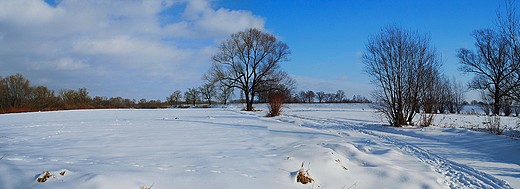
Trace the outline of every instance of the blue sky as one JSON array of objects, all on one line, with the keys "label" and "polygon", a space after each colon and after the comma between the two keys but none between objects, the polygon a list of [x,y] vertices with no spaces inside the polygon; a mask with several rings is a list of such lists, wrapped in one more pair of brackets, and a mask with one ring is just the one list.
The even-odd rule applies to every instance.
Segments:
[{"label": "blue sky", "polygon": [[[298,81],[298,90],[307,90],[331,92],[344,89],[347,96],[358,95],[368,96],[373,87],[363,73],[360,55],[364,50],[367,38],[389,24],[398,24],[407,29],[430,34],[432,43],[442,55],[444,62],[443,72],[450,77],[455,77],[460,81],[467,82],[472,76],[459,73],[456,50],[460,48],[473,48],[474,40],[470,35],[473,30],[492,27],[498,10],[503,7],[504,2],[495,0],[481,1],[453,1],[449,0],[429,1],[320,1],[272,0],[257,1],[235,0],[118,0],[96,1],[70,0],[9,0],[0,2],[0,77],[20,73],[30,79],[33,85],[45,85],[57,91],[62,88],[75,89],[86,87],[92,96],[120,96],[126,98],[164,99],[175,90],[185,91],[189,87],[197,87],[202,84],[201,75],[211,66],[210,58],[216,51],[218,45],[232,33],[253,27],[270,32],[289,45],[292,52],[290,61],[282,63],[282,68]],[[469,93],[468,99],[477,99],[476,95]]]},{"label": "blue sky", "polygon": [[[503,6],[503,2],[497,1],[305,1],[267,1],[260,6],[250,1],[223,1],[227,6],[247,9],[266,18],[265,28],[282,37],[284,42],[290,45],[293,52],[291,61],[286,63],[284,67],[291,74],[330,81],[334,80],[344,83],[331,86],[328,90],[341,89],[350,94],[360,93],[369,96],[370,86],[367,76],[362,73],[363,67],[360,61],[359,53],[364,51],[365,43],[369,36],[380,31],[381,27],[390,24],[398,24],[409,30],[416,30],[431,36],[431,44],[436,47],[442,56],[445,64],[443,68],[445,74],[465,82],[472,78],[472,75],[464,75],[458,71],[458,60],[455,52],[460,48],[468,48],[473,49],[474,40],[470,35],[473,30],[492,27],[496,16],[496,11]],[[468,98],[478,98],[473,94],[468,94]],[[306,88],[314,88],[299,82]]]}]

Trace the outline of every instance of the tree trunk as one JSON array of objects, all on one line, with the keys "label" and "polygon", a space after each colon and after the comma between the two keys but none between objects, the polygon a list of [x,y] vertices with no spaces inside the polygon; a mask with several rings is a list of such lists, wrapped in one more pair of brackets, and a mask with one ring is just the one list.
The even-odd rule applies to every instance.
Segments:
[{"label": "tree trunk", "polygon": [[[500,106],[501,101],[500,103],[500,98],[501,98],[499,94],[500,94],[500,89],[497,87],[495,87],[494,103],[494,107],[493,114],[496,115],[500,115],[500,110],[501,104]],[[497,86],[496,84],[495,86]]]},{"label": "tree trunk", "polygon": [[253,110],[252,101],[250,100],[249,91],[244,91],[245,98],[246,104],[246,111],[251,111]]},{"label": "tree trunk", "polygon": [[244,95],[246,96],[246,102],[247,106],[246,107],[246,111],[253,111],[254,109],[253,110],[253,105],[255,94],[254,92],[251,92],[251,96],[249,96],[249,94]]}]

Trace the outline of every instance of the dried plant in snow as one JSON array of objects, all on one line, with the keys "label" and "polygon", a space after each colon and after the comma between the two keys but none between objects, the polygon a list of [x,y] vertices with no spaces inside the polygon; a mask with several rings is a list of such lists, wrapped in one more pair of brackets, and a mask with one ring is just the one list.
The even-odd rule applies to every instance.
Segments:
[{"label": "dried plant in snow", "polygon": [[309,170],[310,169],[304,170],[304,162],[302,162],[302,165],[300,169],[297,174],[297,182],[299,182],[303,184],[311,183],[315,180],[311,178],[310,177],[308,172]]}]

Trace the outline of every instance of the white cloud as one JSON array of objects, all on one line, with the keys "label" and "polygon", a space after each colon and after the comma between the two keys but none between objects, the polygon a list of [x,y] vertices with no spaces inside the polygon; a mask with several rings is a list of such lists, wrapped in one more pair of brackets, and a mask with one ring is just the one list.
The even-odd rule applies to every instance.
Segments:
[{"label": "white cloud", "polygon": [[55,65],[57,69],[72,70],[76,70],[88,67],[88,65],[83,63],[83,61],[79,60],[75,60],[71,58],[61,58],[51,63]]},{"label": "white cloud", "polygon": [[210,32],[206,34],[210,34],[213,33],[214,37],[220,37],[217,35],[222,35],[236,32],[245,28],[257,28],[262,29],[264,24],[265,24],[265,20],[252,15],[252,12],[248,11],[234,11],[227,9],[221,8],[217,11],[211,11],[203,15],[202,19],[198,22],[197,22],[195,27],[203,31]]},{"label": "white cloud", "polygon": [[58,9],[53,8],[41,0],[5,0],[0,2],[0,20],[6,22],[10,22],[27,26],[30,25],[43,25],[48,23],[58,15],[63,16],[64,10],[58,8]]},{"label": "white cloud", "polygon": [[246,28],[257,28],[262,30],[264,29],[265,19],[254,15],[251,11],[239,10],[232,10],[221,8],[216,11],[210,7],[210,1],[200,0],[194,0],[189,2],[183,15],[187,18],[187,20],[179,22],[168,24],[165,27],[168,35],[174,37],[179,37],[194,38],[198,39],[203,38],[212,38],[219,42],[223,38],[227,37],[231,34],[242,30]]},{"label": "white cloud", "polygon": [[33,67],[32,68],[36,70],[52,69],[59,70],[76,70],[85,68],[89,66],[90,65],[85,64],[84,61],[80,60],[76,60],[71,58],[61,58],[56,60],[50,61],[37,62],[33,63]]},{"label": "white cloud", "polygon": [[[69,0],[61,1],[55,8],[48,5],[43,0],[8,0],[0,2],[0,65],[3,69],[0,73],[5,76],[20,72],[33,76],[35,81],[44,81],[58,88],[71,88],[88,87],[93,81],[101,81],[94,86],[100,85],[99,90],[112,90],[113,96],[124,94],[129,88],[150,88],[156,83],[161,83],[154,95],[163,98],[175,88],[181,90],[198,85],[202,82],[200,78],[210,65],[210,58],[215,52],[220,40],[227,37],[232,33],[251,27],[262,29],[265,23],[264,19],[254,15],[250,11],[215,8],[216,1],[208,0],[115,0],[97,1]],[[160,18],[165,14],[173,19],[168,23]],[[150,95],[150,90],[134,96]],[[171,9],[181,9],[181,11],[166,12]],[[95,90],[90,93],[95,95]]]},{"label": "white cloud", "polygon": [[211,12],[212,10],[210,7],[210,2],[206,0],[192,0],[188,2],[185,10],[183,14],[184,17],[190,20],[195,20],[199,18],[204,12]]}]

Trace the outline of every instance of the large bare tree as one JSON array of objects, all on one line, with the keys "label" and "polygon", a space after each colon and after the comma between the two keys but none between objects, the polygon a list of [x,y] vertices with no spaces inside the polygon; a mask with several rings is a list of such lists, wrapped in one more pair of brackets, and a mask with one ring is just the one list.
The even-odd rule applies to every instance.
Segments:
[{"label": "large bare tree", "polygon": [[473,35],[476,41],[475,45],[476,49],[476,52],[466,49],[460,49],[457,56],[458,56],[461,65],[460,70],[467,73],[474,73],[475,75],[474,79],[470,82],[470,88],[473,89],[486,91],[486,93],[492,101],[493,107],[493,114],[498,115],[500,112],[501,100],[508,96],[515,86],[516,85],[510,82],[517,80],[516,75],[516,71],[518,68],[518,63],[511,58],[512,49],[510,43],[501,35],[492,29],[474,30]]},{"label": "large bare tree", "polygon": [[435,49],[430,44],[430,40],[428,35],[422,35],[415,31],[413,32],[408,31],[396,25],[385,26],[379,34],[371,36],[366,44],[366,51],[363,53],[362,60],[365,65],[365,71],[377,87],[373,94],[375,101],[375,108],[388,120],[391,125],[400,126],[411,123],[415,115],[421,109],[421,99],[426,89],[434,80],[433,78],[439,74],[438,70],[441,65],[439,56]]},{"label": "large bare tree", "polygon": [[512,89],[508,91],[505,91],[508,97],[505,98],[512,99],[520,102],[520,39],[517,37],[520,36],[520,20],[519,16],[516,11],[516,4],[515,0],[506,0],[505,2],[506,6],[505,7],[506,11],[504,15],[502,12],[497,11],[497,18],[496,25],[500,34],[501,38],[507,43],[509,49],[508,53],[508,57],[512,65],[513,66],[509,68],[512,70],[510,78],[507,82],[508,87],[503,89],[505,90]]},{"label": "large bare tree", "polygon": [[276,83],[282,82],[287,78],[279,77],[282,75],[287,76],[284,72],[280,70],[280,63],[287,60],[289,54],[291,53],[287,44],[277,40],[275,36],[253,28],[233,34],[230,38],[224,41],[219,48],[217,54],[212,57],[213,65],[205,76],[204,79],[214,82],[220,82],[228,87],[239,88],[245,95],[245,100],[247,105],[246,110],[252,112],[254,99],[257,93],[272,90],[277,87]]}]

